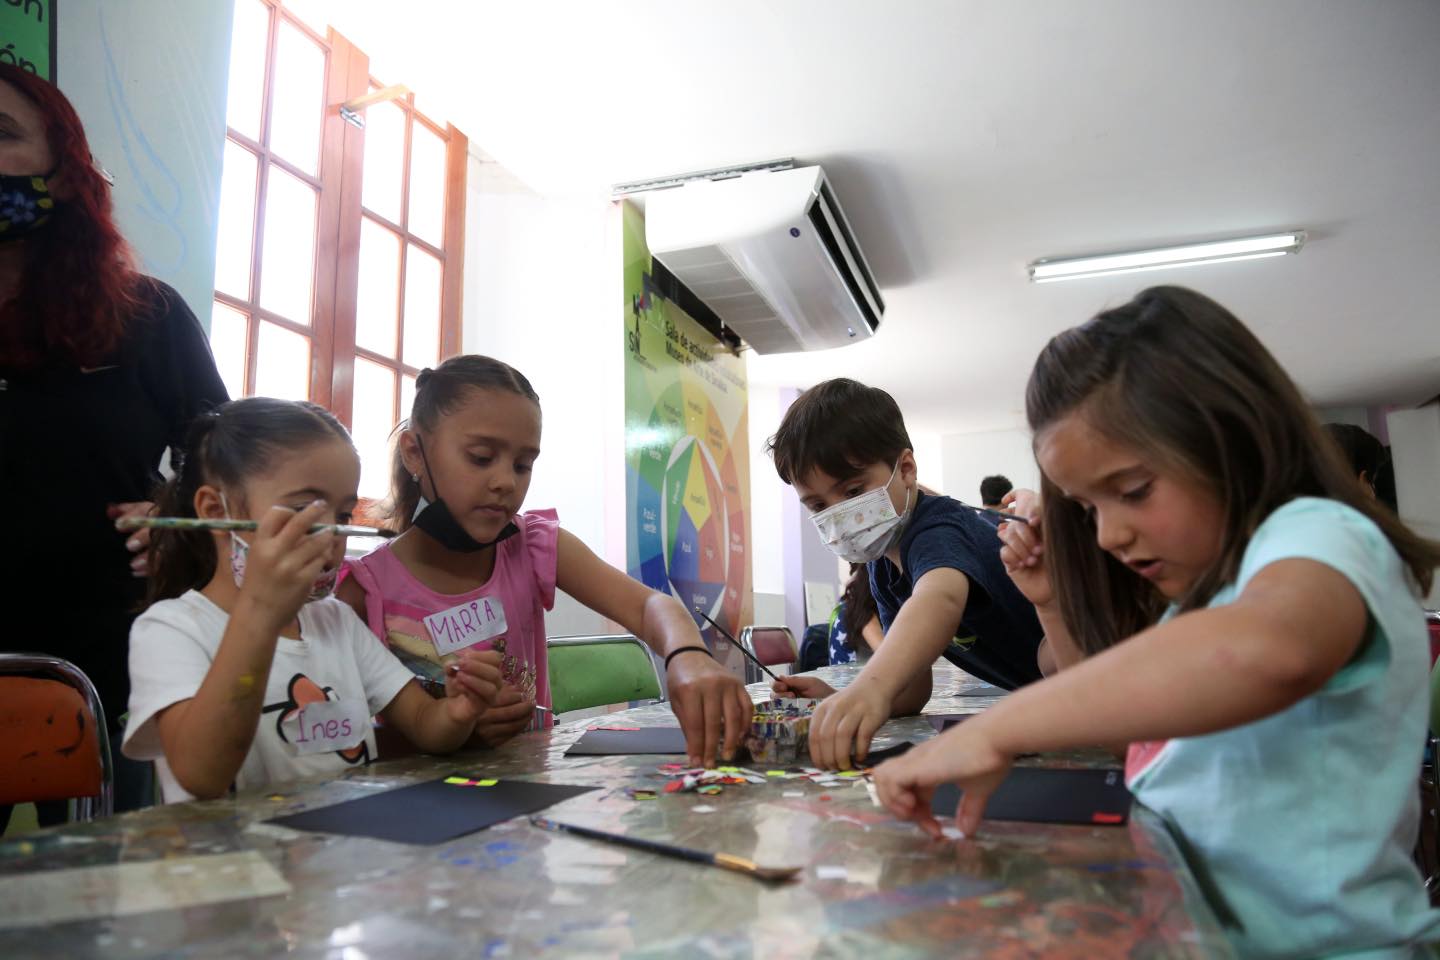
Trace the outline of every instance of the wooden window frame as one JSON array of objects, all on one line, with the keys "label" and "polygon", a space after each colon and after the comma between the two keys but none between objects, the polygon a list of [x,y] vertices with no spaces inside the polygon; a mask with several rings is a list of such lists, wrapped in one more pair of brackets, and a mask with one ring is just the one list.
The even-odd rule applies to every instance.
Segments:
[{"label": "wooden window frame", "polygon": [[[226,137],[255,156],[257,165],[252,223],[248,299],[216,288],[212,298],[246,317],[246,358],[242,390],[247,396],[255,388],[261,320],[306,337],[310,343],[309,399],[330,409],[348,428],[352,428],[354,360],[358,357],[395,370],[395,424],[407,413],[399,409],[402,375],[417,376],[420,369],[403,362],[403,314],[406,260],[412,242],[441,260],[440,359],[460,352],[463,323],[464,221],[468,140],[452,123],[441,127],[416,110],[413,93],[395,102],[406,114],[400,225],[362,208],[364,130],[341,117],[340,105],[370,91],[369,57],[331,27],[323,37],[284,6],[282,0],[261,0],[268,12],[259,141],[227,125]],[[263,308],[259,302],[264,244],[265,212],[271,164],[316,189],[318,195],[310,325],[302,324]],[[324,51],[324,102],[317,175],[308,174],[272,151],[269,145],[279,33],[282,21],[300,32]],[[360,229],[365,215],[398,234],[401,241],[397,299],[396,358],[386,357],[356,345]],[[421,123],[446,142],[443,246],[439,248],[409,231],[410,153],[414,123]]]}]

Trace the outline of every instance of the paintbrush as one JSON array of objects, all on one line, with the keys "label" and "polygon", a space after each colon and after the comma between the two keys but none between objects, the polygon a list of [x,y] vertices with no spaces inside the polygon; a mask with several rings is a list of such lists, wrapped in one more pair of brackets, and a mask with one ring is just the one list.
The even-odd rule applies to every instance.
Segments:
[{"label": "paintbrush", "polygon": [[[258,528],[258,522],[251,520],[210,519],[187,517],[132,517],[122,517],[115,522],[118,530],[127,531],[145,528],[192,530],[253,531]],[[398,535],[392,530],[352,525],[318,524],[310,527],[308,533],[318,533],[328,531],[340,536],[374,537],[388,539]]]},{"label": "paintbrush", "polygon": [[734,855],[701,851],[660,842],[563,823],[538,816],[531,816],[530,824],[548,831],[568,833],[591,839],[619,844],[655,854],[718,867],[740,873],[765,882],[781,882],[791,880],[802,871],[801,867],[776,868],[759,866],[752,861]]},{"label": "paintbrush", "polygon": [[780,682],[780,678],[770,670],[751,652],[747,649],[731,634],[702,611],[698,609],[694,611],[717,630],[736,648],[762,671],[774,681]]},{"label": "paintbrush", "polygon": [[1030,520],[1024,517],[987,507],[978,507],[958,501],[955,501],[963,507],[1004,520],[1029,524]]}]

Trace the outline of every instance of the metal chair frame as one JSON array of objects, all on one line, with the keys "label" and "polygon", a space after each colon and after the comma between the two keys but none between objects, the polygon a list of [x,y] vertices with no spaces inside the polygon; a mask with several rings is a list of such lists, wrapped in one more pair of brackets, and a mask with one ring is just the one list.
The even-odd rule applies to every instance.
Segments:
[{"label": "metal chair frame", "polygon": [[[784,625],[773,625],[757,624],[742,627],[737,639],[746,651],[760,659],[767,666],[782,666],[793,667],[799,656],[799,650],[794,636],[789,627]],[[753,641],[753,632],[762,630],[782,630],[788,639],[791,656],[789,661],[766,662],[756,651]],[[753,662],[747,659],[745,664],[746,682],[753,683],[766,679]]]},{"label": "metal chair frame", "polygon": [[632,634],[614,634],[610,635],[584,635],[547,638],[546,642],[547,650],[558,647],[598,645],[626,642],[636,645],[646,654],[660,692],[660,697],[654,703],[667,702],[668,696],[664,675],[656,665],[655,657],[649,646]]},{"label": "metal chair frame", "polygon": [[103,707],[95,687],[86,674],[70,661],[44,654],[32,653],[0,653],[0,675],[13,676],[28,676],[59,681],[79,691],[96,724],[98,748],[102,765],[101,790],[97,796],[73,798],[76,821],[85,821],[112,816],[114,806],[114,771],[108,728]]}]

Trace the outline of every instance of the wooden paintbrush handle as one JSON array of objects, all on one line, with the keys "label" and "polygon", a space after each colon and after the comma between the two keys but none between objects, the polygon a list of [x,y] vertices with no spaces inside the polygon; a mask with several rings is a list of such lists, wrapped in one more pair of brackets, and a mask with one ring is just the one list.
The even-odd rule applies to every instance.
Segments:
[{"label": "wooden paintbrush handle", "polygon": [[[626,835],[611,833],[581,826],[559,822],[540,817],[531,817],[531,823],[544,829],[568,833],[592,839],[610,842],[657,854],[699,863],[716,864],[724,853],[719,855]],[[740,858],[728,858],[735,861]]]}]

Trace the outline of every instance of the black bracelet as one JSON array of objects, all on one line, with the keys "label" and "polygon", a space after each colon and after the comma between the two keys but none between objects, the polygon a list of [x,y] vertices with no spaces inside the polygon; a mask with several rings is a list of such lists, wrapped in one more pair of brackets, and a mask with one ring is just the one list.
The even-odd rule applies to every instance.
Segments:
[{"label": "black bracelet", "polygon": [[665,658],[664,665],[667,671],[673,658],[678,655],[685,652],[692,651],[704,652],[713,659],[713,655],[709,649],[703,646],[692,645],[679,648],[669,653]]}]

